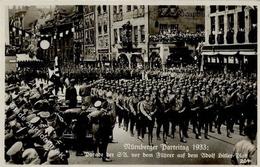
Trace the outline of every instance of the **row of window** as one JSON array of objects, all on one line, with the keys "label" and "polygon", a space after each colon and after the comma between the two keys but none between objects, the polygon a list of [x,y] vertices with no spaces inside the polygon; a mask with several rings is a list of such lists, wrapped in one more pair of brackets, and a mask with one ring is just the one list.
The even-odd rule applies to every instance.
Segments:
[{"label": "row of window", "polygon": [[97,7],[97,11],[98,15],[104,14],[107,13],[107,6],[106,5],[102,5],[102,7],[100,6]]},{"label": "row of window", "polygon": [[[144,5],[138,5],[140,6],[136,5],[131,6],[133,5],[127,5],[126,8],[126,12],[131,12],[133,10],[134,11],[138,9],[138,8],[143,9],[145,8]],[[117,6],[113,6],[113,14],[122,13],[123,11],[123,5],[119,5]]]},{"label": "row of window", "polygon": [[[135,43],[138,43],[140,39],[140,42],[145,42],[145,25],[140,25],[138,29],[138,26],[133,26],[133,28],[129,35],[133,37],[133,40],[131,40]],[[122,41],[123,36],[126,35],[123,29],[124,28],[119,28],[119,32],[118,29],[114,29],[114,42],[116,45],[119,41],[118,40]],[[133,31],[133,35],[132,33]],[[139,37],[140,35],[140,38]]]},{"label": "row of window", "polygon": [[[174,32],[178,31],[179,25],[177,24],[160,24],[157,26],[155,27],[159,27],[159,31],[160,33],[169,32]],[[196,24],[196,32],[200,32],[204,31],[204,25],[202,24]]]},{"label": "row of window", "polygon": [[[103,30],[104,34],[107,34],[108,33],[108,29],[107,25],[103,25]],[[98,27],[98,34],[101,35],[102,33],[102,26],[100,24]]]},{"label": "row of window", "polygon": [[[234,26],[234,14],[228,14],[227,17],[227,22],[225,23],[224,21],[224,15],[216,16],[212,16],[210,19],[211,29],[211,33],[214,33],[216,29],[217,28],[221,34],[222,32],[223,34],[225,24],[226,24],[227,24],[227,29],[229,30],[233,30]],[[244,12],[239,12],[238,14],[237,21],[239,30],[240,29],[244,29],[245,27],[245,17]],[[218,27],[216,27],[216,17],[218,17]]]},{"label": "row of window", "polygon": [[216,13],[218,9],[219,13],[220,12],[227,10],[233,10],[237,7],[235,6],[227,6],[221,5],[223,6],[210,6],[210,13]]}]

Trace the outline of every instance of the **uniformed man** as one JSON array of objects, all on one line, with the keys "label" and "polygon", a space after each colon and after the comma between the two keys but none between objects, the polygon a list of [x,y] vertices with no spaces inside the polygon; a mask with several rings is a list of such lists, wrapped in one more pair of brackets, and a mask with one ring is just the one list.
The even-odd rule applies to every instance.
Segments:
[{"label": "uniformed man", "polygon": [[150,93],[151,92],[147,91],[145,93],[145,100],[142,101],[140,105],[140,111],[142,115],[142,123],[143,121],[142,130],[142,138],[144,138],[145,131],[148,126],[148,145],[153,145],[153,130],[155,119],[155,115],[156,111],[153,110],[153,103],[151,101]]},{"label": "uniformed man", "polygon": [[109,111],[104,108],[101,109],[102,113],[100,119],[100,139],[101,143],[100,148],[100,152],[102,156],[102,160],[105,162],[110,162],[112,161],[108,155],[107,157],[107,150],[108,144],[110,140],[110,135],[113,133],[111,132],[113,128],[112,129],[114,123],[112,123],[111,118],[113,114],[110,109],[110,111]]},{"label": "uniformed man", "polygon": [[7,152],[7,155],[10,156],[10,160],[6,163],[11,164],[23,164],[22,154],[23,152],[23,143],[19,141],[18,141],[12,145]]},{"label": "uniformed man", "polygon": [[118,118],[119,128],[121,127],[123,119],[123,115],[124,109],[123,104],[124,104],[123,100],[124,102],[123,91],[125,90],[119,90],[118,92],[118,96],[116,102],[116,109]]},{"label": "uniformed man", "polygon": [[167,139],[169,128],[169,109],[170,111],[169,104],[169,100],[166,96],[166,91],[167,90],[163,89],[159,92],[158,109],[158,113],[157,111],[156,115],[157,131],[156,129],[157,140],[161,140],[160,135],[161,128],[163,125],[163,143],[166,144],[167,144]]},{"label": "uniformed man", "polygon": [[82,100],[82,105],[85,105],[85,103],[90,103],[91,101],[91,85],[87,85],[87,80],[85,77],[83,81],[84,82],[83,84],[79,89],[79,95],[81,96]]},{"label": "uniformed man", "polygon": [[111,121],[112,127],[110,128],[112,128],[110,132],[111,132],[110,137],[110,142],[114,141],[113,140],[113,130],[115,126],[116,122],[116,107],[115,102],[112,97],[112,92],[110,91],[108,91],[106,95],[107,100],[106,101],[104,105],[104,107],[111,116]]},{"label": "uniformed man", "polygon": [[[101,101],[96,101],[94,104],[95,110],[91,112],[88,116],[89,119],[92,126],[93,143],[94,157],[99,157],[97,153],[98,153],[99,144],[101,135],[103,135],[100,132],[100,118],[102,113],[101,108],[101,103],[102,105]],[[100,150],[99,151],[100,153]]]},{"label": "uniformed man", "polygon": [[130,130],[131,136],[134,136],[134,128],[136,123],[137,117],[137,106],[139,101],[138,98],[137,89],[135,89],[133,90],[133,94],[130,98],[129,102],[130,116],[129,115],[130,121]]},{"label": "uniformed man", "polygon": [[65,99],[67,103],[69,108],[75,108],[77,105],[77,92],[75,86],[74,88],[75,83],[75,79],[71,79],[70,84],[70,86],[66,89],[65,98]]}]

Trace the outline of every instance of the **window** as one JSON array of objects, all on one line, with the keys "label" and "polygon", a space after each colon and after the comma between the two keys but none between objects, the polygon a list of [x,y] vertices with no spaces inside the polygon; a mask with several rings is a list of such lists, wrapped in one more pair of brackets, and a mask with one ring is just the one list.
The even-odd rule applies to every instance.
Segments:
[{"label": "window", "polygon": [[136,6],[135,4],[133,7],[133,10],[137,10],[138,8],[137,4]]},{"label": "window", "polygon": [[168,29],[167,24],[160,24],[159,28],[159,32],[162,33],[167,31]]},{"label": "window", "polygon": [[97,7],[98,15],[102,14],[101,13],[101,7],[99,6]]},{"label": "window", "polygon": [[107,31],[107,25],[104,25],[104,32],[106,35]]},{"label": "window", "polygon": [[216,6],[210,6],[210,13],[215,13],[216,11]]},{"label": "window", "polygon": [[228,6],[228,10],[234,10],[235,8],[235,6]]},{"label": "window", "polygon": [[140,5],[140,8],[143,9],[144,9],[144,5]]},{"label": "window", "polygon": [[113,6],[113,14],[116,14],[117,12],[117,6]]},{"label": "window", "polygon": [[212,34],[214,30],[215,32],[215,17],[211,17],[210,20],[211,18],[211,24],[210,22],[211,26],[211,32]]},{"label": "window", "polygon": [[127,5],[127,12],[130,12],[131,10],[131,5]]},{"label": "window", "polygon": [[118,42],[118,36],[117,29],[114,29],[114,43],[117,44]]},{"label": "window", "polygon": [[244,29],[245,27],[245,13],[243,12],[239,12],[238,15],[238,25],[240,29]]},{"label": "window", "polygon": [[98,27],[98,33],[101,34],[102,34],[102,28],[100,24]]},{"label": "window", "polygon": [[105,5],[103,5],[103,12],[106,13],[107,13],[107,6]]},{"label": "window", "polygon": [[134,26],[134,42],[137,43],[138,41],[138,26]]},{"label": "window", "polygon": [[140,26],[141,36],[141,42],[145,42],[145,26],[143,25]]},{"label": "window", "polygon": [[124,6],[120,5],[119,6],[119,13],[122,13],[123,9],[122,7]]},{"label": "window", "polygon": [[219,17],[219,31],[222,31],[223,33],[224,29],[224,16],[222,15],[220,16]]},{"label": "window", "polygon": [[219,6],[218,10],[219,8],[219,11],[225,11],[225,6]]},{"label": "window", "polygon": [[234,14],[228,14],[228,29],[233,29],[234,27]]}]

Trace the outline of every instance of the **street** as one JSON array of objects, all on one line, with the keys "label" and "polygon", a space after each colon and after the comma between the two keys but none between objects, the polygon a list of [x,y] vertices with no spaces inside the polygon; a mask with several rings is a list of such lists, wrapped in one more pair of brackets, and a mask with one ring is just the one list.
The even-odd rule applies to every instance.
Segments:
[{"label": "street", "polygon": [[[181,149],[171,150],[166,149],[164,144],[162,140],[158,141],[155,134],[156,130],[156,123],[155,125],[153,137],[153,142],[154,146],[157,146],[157,149],[150,150],[130,149],[126,148],[126,145],[135,146],[141,146],[139,145],[147,146],[148,142],[147,133],[143,141],[139,140],[136,136],[131,137],[130,132],[126,132],[116,124],[114,131],[114,137],[115,143],[110,143],[108,147],[108,151],[109,155],[113,161],[109,164],[231,164],[230,157],[232,153],[234,145],[239,141],[243,139],[243,136],[240,136],[239,133],[238,125],[235,125],[234,128],[235,132],[232,134],[232,138],[226,137],[226,127],[224,124],[222,127],[222,134],[212,133],[209,132],[209,140],[203,138],[203,133],[202,136],[202,140],[198,140],[192,132],[191,125],[188,133],[189,137],[186,144],[179,141],[178,126],[176,129],[175,138],[173,139],[169,137],[167,138],[168,146],[183,146],[186,148],[185,150]],[[93,152],[84,152],[87,154],[83,157],[79,157],[75,156],[75,151],[70,150],[69,164],[104,164],[100,158],[94,158]],[[64,99],[65,95],[59,91],[58,95],[59,99]],[[74,86],[78,93],[79,89],[79,85]],[[224,157],[219,157],[219,154],[224,154]],[[79,102],[81,99],[79,95],[77,98]],[[39,81],[35,82],[38,86]],[[195,149],[196,146],[200,148]],[[161,133],[161,139],[162,137],[162,131]],[[185,153],[185,156],[182,155]],[[187,149],[189,150],[185,151]]]},{"label": "street", "polygon": [[[189,151],[177,150],[166,150],[162,151],[162,141],[157,141],[155,133],[154,136],[154,147],[158,145],[157,149],[151,150],[130,150],[126,148],[126,144],[141,146],[140,145],[146,146],[148,142],[147,141],[147,134],[143,142],[139,140],[136,136],[131,137],[129,132],[125,132],[122,128],[118,128],[116,124],[114,131],[114,140],[117,142],[109,144],[108,151],[113,161],[108,164],[231,164],[230,158],[226,156],[225,158],[218,158],[219,153],[225,154],[224,153],[231,155],[235,143],[242,139],[243,137],[239,135],[237,130],[238,126],[235,126],[235,132],[236,133],[232,134],[233,138],[227,138],[225,132],[224,126],[223,126],[221,135],[214,133],[210,133],[210,138],[209,140],[202,138],[202,140],[195,139],[195,136],[190,128],[189,132],[189,138],[187,139],[188,143],[181,143],[179,140],[178,134],[177,132],[174,139],[168,138],[168,146],[183,146],[189,149]],[[76,157],[74,151],[70,151],[71,155],[69,159],[69,164],[104,164],[100,158],[94,158],[92,152],[84,152],[86,153],[85,157]],[[203,150],[193,150],[193,144],[197,144],[201,146],[205,146],[205,151],[201,148]],[[158,153],[162,156],[158,159]],[[184,152],[186,156],[182,157]],[[188,155],[190,156],[188,159]]]}]

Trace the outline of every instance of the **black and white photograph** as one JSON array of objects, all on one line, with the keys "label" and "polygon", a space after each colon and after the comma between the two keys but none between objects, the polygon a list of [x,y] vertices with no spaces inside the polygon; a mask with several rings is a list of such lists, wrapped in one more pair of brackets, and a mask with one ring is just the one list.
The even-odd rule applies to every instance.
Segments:
[{"label": "black and white photograph", "polygon": [[242,5],[175,5],[155,5],[145,4],[141,5],[127,4],[89,4],[65,5],[61,4],[31,5],[5,5],[4,32],[5,75],[4,80],[4,135],[4,164],[50,165],[54,164],[67,165],[93,165],[97,164],[146,165],[257,165],[257,56],[258,52],[257,35],[258,24],[257,19],[258,6]]}]

